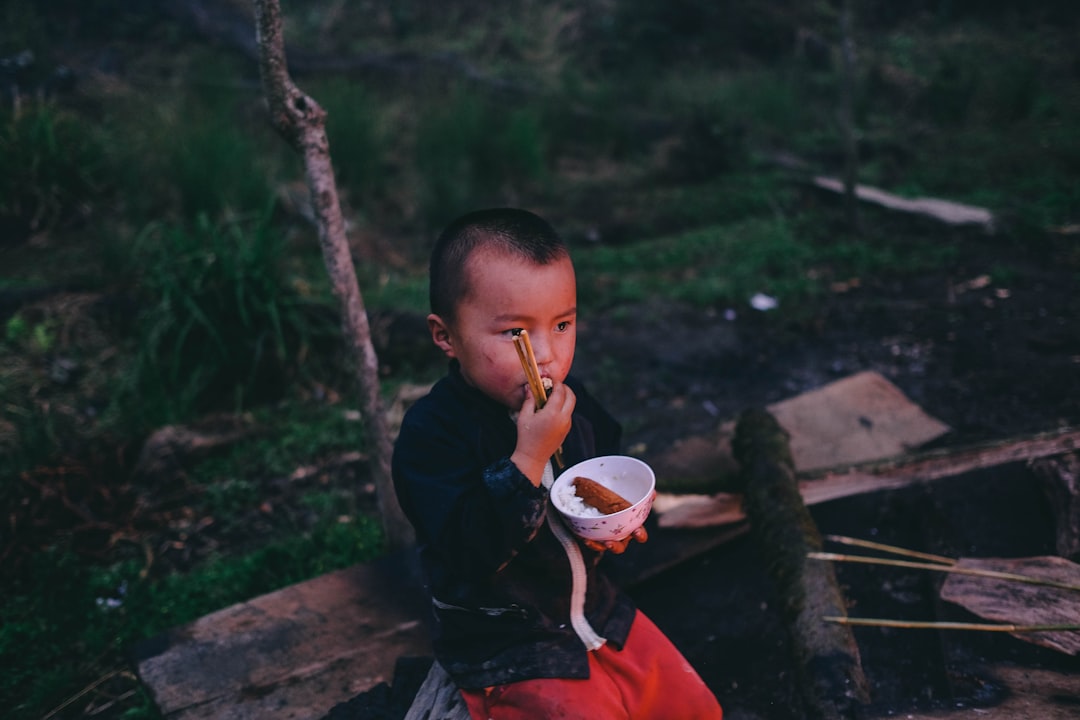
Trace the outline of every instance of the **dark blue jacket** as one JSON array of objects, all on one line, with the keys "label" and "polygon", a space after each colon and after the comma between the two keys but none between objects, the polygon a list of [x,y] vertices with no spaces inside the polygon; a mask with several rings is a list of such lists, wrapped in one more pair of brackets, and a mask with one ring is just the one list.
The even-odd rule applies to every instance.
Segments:
[{"label": "dark blue jacket", "polygon": [[[461,688],[479,688],[542,677],[588,678],[587,650],[569,623],[571,575],[566,553],[543,519],[551,509],[546,488],[537,488],[508,460],[516,445],[516,427],[507,409],[465,383],[453,361],[449,374],[407,412],[394,450],[393,477],[400,504],[414,526],[436,618],[435,656]],[[571,430],[562,447],[567,466],[592,456],[618,453],[622,428],[571,376],[565,381],[577,397]],[[622,648],[635,614],[634,605],[596,568],[602,555],[581,546],[589,576],[585,615],[591,626],[616,648]]]}]

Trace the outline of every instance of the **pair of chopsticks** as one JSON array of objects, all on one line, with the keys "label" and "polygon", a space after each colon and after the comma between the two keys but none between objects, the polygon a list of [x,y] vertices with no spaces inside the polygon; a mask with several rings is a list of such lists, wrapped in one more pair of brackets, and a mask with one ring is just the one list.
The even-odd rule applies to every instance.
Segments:
[{"label": "pair of chopsticks", "polygon": [[[528,335],[527,331],[523,329],[512,338],[532,394],[535,400],[536,409],[540,409],[546,404],[547,396]],[[554,457],[559,470],[565,468],[561,447],[556,450]]]}]

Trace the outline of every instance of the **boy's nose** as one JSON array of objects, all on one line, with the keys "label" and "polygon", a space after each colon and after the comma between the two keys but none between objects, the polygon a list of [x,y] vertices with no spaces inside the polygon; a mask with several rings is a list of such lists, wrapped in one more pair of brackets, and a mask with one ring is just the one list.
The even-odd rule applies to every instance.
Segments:
[{"label": "boy's nose", "polygon": [[538,366],[542,367],[553,360],[553,343],[548,333],[540,332],[534,333],[530,333],[530,340],[535,358]]}]

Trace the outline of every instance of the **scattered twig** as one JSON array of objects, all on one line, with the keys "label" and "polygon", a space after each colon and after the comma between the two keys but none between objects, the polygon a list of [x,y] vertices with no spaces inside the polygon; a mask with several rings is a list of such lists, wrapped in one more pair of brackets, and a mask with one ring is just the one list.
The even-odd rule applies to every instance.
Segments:
[{"label": "scattered twig", "polygon": [[977,623],[939,621],[913,621],[872,618],[857,618],[834,616],[825,616],[823,620],[843,625],[855,626],[924,629],[971,630],[998,632],[1034,632],[1073,631],[1080,630],[1080,624],[1058,624],[1030,625]]},{"label": "scattered twig", "polygon": [[942,564],[916,562],[890,559],[822,552],[809,552],[806,557],[813,559],[840,562],[848,562],[930,570],[1019,582],[1029,584],[1045,586],[1080,592],[1080,585],[1061,582],[1012,573]]},{"label": "scattered twig", "polygon": [[115,677],[120,676],[133,680],[136,679],[134,674],[128,670],[113,670],[91,683],[74,695],[69,698],[45,715],[41,720],[48,720],[56,715],[73,703],[111,679]]},{"label": "scattered twig", "polygon": [[136,690],[128,690],[115,698],[87,713],[91,717],[97,716],[113,707],[113,706],[126,700],[136,694]]}]

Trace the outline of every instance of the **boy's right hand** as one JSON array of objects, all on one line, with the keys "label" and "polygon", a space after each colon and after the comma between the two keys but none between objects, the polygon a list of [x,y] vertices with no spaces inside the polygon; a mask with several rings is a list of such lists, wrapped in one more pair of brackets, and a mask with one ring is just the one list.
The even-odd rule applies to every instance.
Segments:
[{"label": "boy's right hand", "polygon": [[576,397],[572,390],[563,383],[555,383],[544,406],[537,411],[535,399],[528,390],[517,419],[517,444],[510,459],[518,468],[536,486],[540,485],[545,466],[562,444],[570,430]]}]

